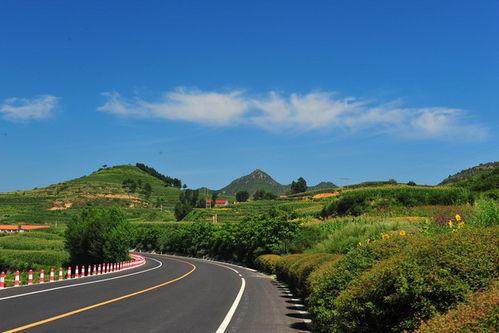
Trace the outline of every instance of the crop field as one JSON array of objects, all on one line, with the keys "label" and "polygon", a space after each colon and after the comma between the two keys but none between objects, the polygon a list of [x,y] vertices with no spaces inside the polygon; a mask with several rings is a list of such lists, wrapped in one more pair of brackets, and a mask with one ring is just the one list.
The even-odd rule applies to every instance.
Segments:
[{"label": "crop field", "polygon": [[15,234],[3,234],[0,237],[0,271],[7,272],[6,281],[7,286],[12,285],[14,278],[13,273],[17,270],[21,271],[21,281],[26,283],[27,277],[26,272],[30,269],[37,271],[44,268],[47,273],[52,268],[57,269],[66,266],[69,260],[69,255],[64,247],[63,226],[42,231],[37,231]]}]

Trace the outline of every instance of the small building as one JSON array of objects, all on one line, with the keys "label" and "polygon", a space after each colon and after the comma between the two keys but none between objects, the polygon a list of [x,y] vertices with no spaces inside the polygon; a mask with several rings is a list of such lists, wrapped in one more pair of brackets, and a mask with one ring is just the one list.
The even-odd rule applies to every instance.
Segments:
[{"label": "small building", "polygon": [[207,208],[214,207],[225,207],[229,206],[229,202],[230,201],[221,199],[222,200],[207,200],[206,202],[206,206]]},{"label": "small building", "polygon": [[46,229],[50,227],[46,225],[0,225],[0,233],[19,233],[28,232],[32,230]]}]

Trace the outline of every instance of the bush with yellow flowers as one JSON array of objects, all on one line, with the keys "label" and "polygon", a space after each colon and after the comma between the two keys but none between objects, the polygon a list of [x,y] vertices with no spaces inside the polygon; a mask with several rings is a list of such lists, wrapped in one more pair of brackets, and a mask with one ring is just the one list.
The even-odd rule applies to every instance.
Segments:
[{"label": "bush with yellow flowers", "polygon": [[453,231],[451,232],[456,232],[460,229],[464,228],[465,224],[465,222],[464,222],[459,214],[454,215],[454,219],[449,219],[448,223],[447,223],[449,228]]},{"label": "bush with yellow flowers", "polygon": [[487,228],[465,229],[455,234],[443,234],[433,239],[413,237],[403,239],[418,241],[407,246],[403,251],[377,263],[366,269],[342,289],[336,292],[337,297],[332,297],[327,304],[329,309],[326,317],[314,318],[320,332],[399,332],[416,330],[421,322],[441,313],[445,312],[462,302],[472,293],[485,288],[493,281],[498,279],[499,273],[497,262],[499,255],[499,227]]}]

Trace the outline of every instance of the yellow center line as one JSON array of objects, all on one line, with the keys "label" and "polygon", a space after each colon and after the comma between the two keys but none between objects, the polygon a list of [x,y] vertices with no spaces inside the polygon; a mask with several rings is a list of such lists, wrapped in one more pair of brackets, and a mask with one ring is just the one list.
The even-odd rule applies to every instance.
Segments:
[{"label": "yellow center line", "polygon": [[11,333],[18,332],[32,328],[38,326],[67,317],[83,312],[99,307],[135,296],[141,294],[154,290],[178,281],[186,277],[192,273],[196,270],[196,266],[189,262],[181,260],[175,259],[170,259],[186,263],[192,266],[191,270],[185,274],[176,278],[162,283],[139,291],[128,294],[115,298],[92,305],[81,308],[65,313],[42,320],[29,324],[16,328],[5,331],[3,333]]}]

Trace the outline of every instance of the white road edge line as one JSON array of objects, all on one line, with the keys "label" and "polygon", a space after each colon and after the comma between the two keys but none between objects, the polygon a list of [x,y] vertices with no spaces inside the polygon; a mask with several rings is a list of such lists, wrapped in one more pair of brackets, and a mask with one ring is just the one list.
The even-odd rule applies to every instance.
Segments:
[{"label": "white road edge line", "polygon": [[243,268],[252,271],[256,271],[251,269],[240,266],[229,264],[224,263],[216,261],[197,258],[185,257],[173,255],[163,255],[165,256],[180,257],[186,259],[193,259],[198,261],[202,261],[231,270],[237,274],[241,277],[241,286],[239,291],[233,303],[225,317],[223,321],[220,325],[216,331],[216,333],[225,333],[226,330],[235,313],[244,293],[246,282],[245,280],[237,270],[227,265],[230,265]]},{"label": "white road edge line", "polygon": [[79,286],[92,284],[104,282],[112,280],[119,279],[131,276],[148,272],[162,267],[163,263],[160,261],[150,257],[146,257],[159,263],[159,265],[145,270],[124,275],[112,277],[106,279],[102,279],[86,282],[74,284],[67,285],[53,288],[40,290],[16,295],[8,296],[0,298],[0,301],[27,296],[42,293],[63,289],[75,287]]},{"label": "white road edge line", "polygon": [[216,331],[216,333],[224,333],[230,323],[231,320],[239,304],[244,292],[246,283],[244,278],[241,277],[241,287],[231,307],[219,327]]}]

